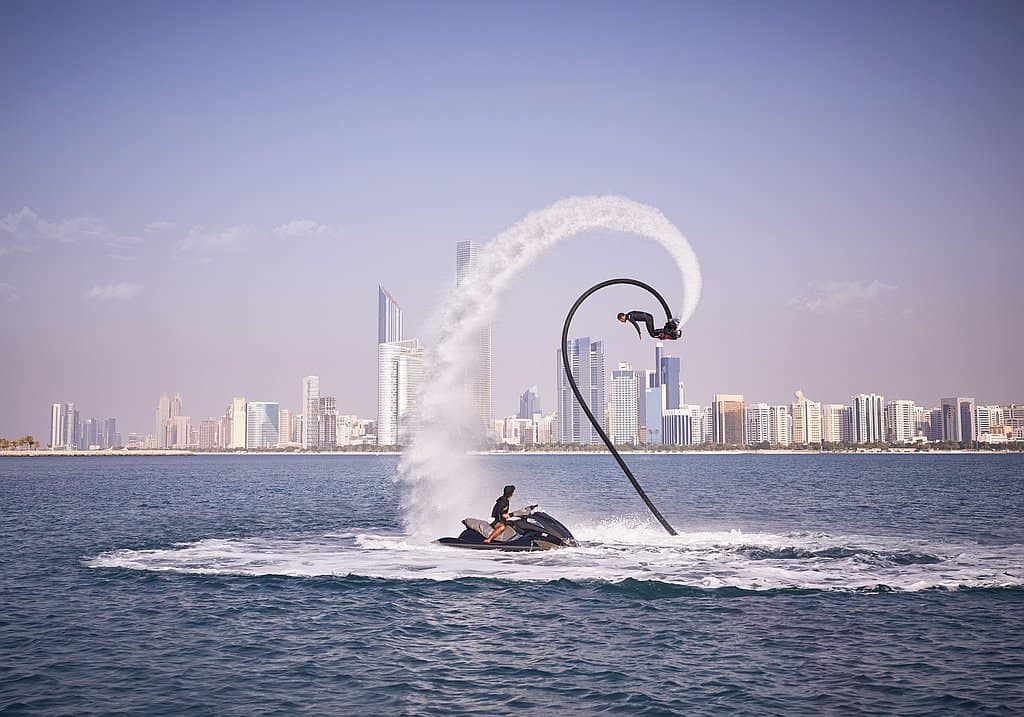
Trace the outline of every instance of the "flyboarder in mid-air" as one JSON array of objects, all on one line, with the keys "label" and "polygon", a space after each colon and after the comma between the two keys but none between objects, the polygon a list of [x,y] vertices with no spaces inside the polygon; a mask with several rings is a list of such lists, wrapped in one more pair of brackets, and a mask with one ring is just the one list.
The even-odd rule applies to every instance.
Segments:
[{"label": "flyboarder in mid-air", "polygon": [[628,322],[632,324],[638,333],[638,337],[642,339],[642,334],[638,323],[644,323],[650,336],[659,340],[675,340],[679,339],[681,335],[681,331],[678,327],[678,319],[669,319],[663,328],[659,329],[655,329],[654,317],[649,313],[635,310],[627,313],[623,312],[618,313],[617,317],[619,321],[624,323]]}]

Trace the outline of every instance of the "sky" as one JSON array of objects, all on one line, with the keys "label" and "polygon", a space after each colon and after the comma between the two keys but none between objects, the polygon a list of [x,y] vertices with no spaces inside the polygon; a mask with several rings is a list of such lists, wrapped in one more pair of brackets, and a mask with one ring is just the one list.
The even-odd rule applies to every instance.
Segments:
[{"label": "sky", "polygon": [[[315,374],[343,412],[375,417],[376,285],[383,284],[404,308],[406,335],[430,339],[431,315],[453,283],[456,241],[486,242],[526,214],[570,195],[617,194],[658,207],[689,239],[703,267],[704,295],[674,352],[682,357],[687,402],[707,404],[715,393],[743,393],[749,402],[788,403],[797,388],[818,402],[843,402],[863,391],[935,405],[942,396],[969,395],[984,403],[1024,402],[1024,233],[1024,6],[1013,2],[795,3],[266,3],[8,2],[0,9],[0,436],[48,438],[49,404],[73,400],[86,417],[117,416],[122,432],[150,433],[159,395],[179,391],[192,419],[221,415],[233,395],[299,409],[302,375]],[[516,413],[519,392],[537,384],[543,410],[552,411],[556,351],[564,314],[583,289],[608,277],[633,276],[656,286],[678,307],[682,289],[675,265],[658,245],[629,235],[593,234],[562,242],[525,273],[507,294],[493,332],[494,415]],[[618,288],[589,302],[577,317],[573,333],[606,339],[609,372],[621,359],[652,368],[654,348],[612,318],[618,310],[655,308],[636,292]]]}]

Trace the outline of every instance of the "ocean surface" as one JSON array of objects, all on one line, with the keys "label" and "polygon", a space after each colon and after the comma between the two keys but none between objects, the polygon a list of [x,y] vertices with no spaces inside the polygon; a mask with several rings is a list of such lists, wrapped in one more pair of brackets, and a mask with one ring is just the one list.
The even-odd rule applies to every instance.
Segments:
[{"label": "ocean surface", "polygon": [[[0,459],[0,713],[54,715],[545,714],[1024,714],[1024,457],[1007,455],[709,455],[627,456],[638,478],[681,535],[669,538],[652,519],[607,454],[574,456],[482,456],[482,469],[496,496],[505,482],[518,485],[513,506],[536,502],[574,531],[582,547],[541,553],[487,554],[430,545],[405,535],[395,456],[246,456]],[[459,534],[458,515],[448,534]]]}]

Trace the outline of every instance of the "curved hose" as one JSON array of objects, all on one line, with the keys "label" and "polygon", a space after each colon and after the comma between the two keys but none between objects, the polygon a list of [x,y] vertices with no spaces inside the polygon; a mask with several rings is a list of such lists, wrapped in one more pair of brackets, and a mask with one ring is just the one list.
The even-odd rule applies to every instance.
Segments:
[{"label": "curved hose", "polygon": [[621,278],[607,280],[593,286],[580,296],[569,311],[563,327],[562,338],[562,353],[563,367],[571,388],[578,402],[599,435],[636,491],[648,508],[670,535],[674,536],[678,534],[662,515],[644,491],[611,441],[593,414],[587,403],[582,396],[572,374],[567,347],[570,324],[577,310],[587,298],[597,291],[608,286],[622,284],[632,285],[645,289],[659,301],[666,314],[667,320],[672,318],[668,304],[656,290],[647,284],[634,279]]}]

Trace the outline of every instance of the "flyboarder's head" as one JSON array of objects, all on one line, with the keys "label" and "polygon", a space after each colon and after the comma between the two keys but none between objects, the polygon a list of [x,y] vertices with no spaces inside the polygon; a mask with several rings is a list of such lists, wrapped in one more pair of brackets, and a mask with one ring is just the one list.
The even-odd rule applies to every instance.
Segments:
[{"label": "flyboarder's head", "polygon": [[627,315],[623,312],[621,312],[617,314],[617,319],[621,322],[626,322],[627,320]]},{"label": "flyboarder's head", "polygon": [[503,496],[506,498],[511,498],[515,490],[515,485],[505,485],[503,491]]}]

